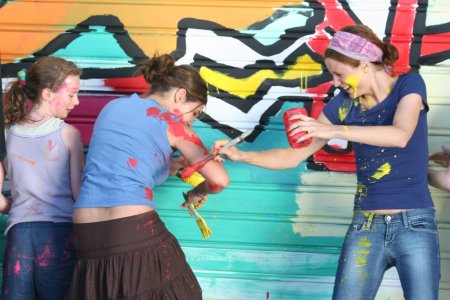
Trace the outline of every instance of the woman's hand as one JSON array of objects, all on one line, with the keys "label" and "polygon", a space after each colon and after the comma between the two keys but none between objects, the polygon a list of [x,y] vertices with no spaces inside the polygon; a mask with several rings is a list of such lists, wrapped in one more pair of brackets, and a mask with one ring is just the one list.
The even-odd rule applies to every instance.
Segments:
[{"label": "woman's hand", "polygon": [[188,205],[193,204],[196,209],[200,208],[205,204],[208,199],[208,194],[200,192],[195,188],[185,193],[187,194],[183,194],[185,201],[186,202],[182,203],[181,208],[186,208]]},{"label": "woman's hand", "polygon": [[[217,153],[225,155],[229,160],[234,161],[240,161],[243,155],[244,151],[239,150],[238,148],[234,146],[223,150],[223,146],[229,142],[229,140],[219,140],[214,142],[213,147],[212,153],[215,154]],[[219,162],[223,162],[224,160],[223,158],[219,156],[215,156],[215,160]]]},{"label": "woman's hand", "polygon": [[178,156],[180,157],[174,158],[172,159],[170,168],[169,173],[170,176],[173,176],[177,174],[179,170],[186,166],[187,165],[187,161],[186,160],[183,156]]},{"label": "woman's hand", "polygon": [[297,114],[289,118],[292,122],[288,129],[287,129],[289,136],[295,135],[296,133],[303,132],[308,132],[299,138],[299,141],[303,141],[309,138],[314,137],[327,140],[331,139],[336,137],[336,131],[334,125],[330,124],[326,124],[322,123],[315,119],[302,114]]},{"label": "woman's hand", "polygon": [[0,193],[0,213],[2,213],[7,214],[9,211],[11,207],[11,202],[2,194],[4,193]]},{"label": "woman's hand", "polygon": [[442,146],[442,151],[440,152],[434,153],[429,156],[429,160],[430,160],[444,167],[449,167],[450,163],[450,149],[444,146]]}]

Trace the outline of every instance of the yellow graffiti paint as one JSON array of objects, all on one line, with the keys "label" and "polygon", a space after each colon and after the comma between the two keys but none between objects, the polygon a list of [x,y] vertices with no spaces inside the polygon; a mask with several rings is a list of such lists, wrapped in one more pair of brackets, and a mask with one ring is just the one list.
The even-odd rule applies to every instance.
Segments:
[{"label": "yellow graffiti paint", "polygon": [[345,79],[345,83],[350,86],[353,90],[354,91],[353,96],[353,98],[356,98],[357,92],[357,88],[361,79],[361,77],[359,76],[349,76]]},{"label": "yellow graffiti paint", "polygon": [[280,79],[291,80],[296,79],[300,80],[308,76],[316,75],[321,73],[321,65],[312,60],[312,58],[308,55],[303,55],[298,58],[294,64],[288,67],[286,71],[278,72],[268,69],[264,69],[257,72],[246,78],[234,78],[226,74],[211,69],[205,66],[200,68],[200,76],[209,84],[211,84],[222,90],[226,91],[241,98],[245,98],[256,93],[256,91],[264,80],[269,79]]},{"label": "yellow graffiti paint", "polygon": [[386,163],[384,164],[378,168],[374,175],[370,176],[373,178],[378,180],[386,175],[390,173],[391,169],[391,165],[388,163]]}]

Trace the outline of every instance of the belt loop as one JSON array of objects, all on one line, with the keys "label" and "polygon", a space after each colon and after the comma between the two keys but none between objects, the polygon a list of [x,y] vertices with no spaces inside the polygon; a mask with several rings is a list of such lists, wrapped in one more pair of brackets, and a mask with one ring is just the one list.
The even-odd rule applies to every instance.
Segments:
[{"label": "belt loop", "polygon": [[367,214],[367,220],[363,226],[363,228],[362,229],[366,231],[370,230],[371,225],[374,215],[374,213],[370,212],[368,213]]},{"label": "belt loop", "polygon": [[409,225],[407,212],[405,211],[400,212],[402,213],[402,219],[404,227],[404,228],[408,228]]}]

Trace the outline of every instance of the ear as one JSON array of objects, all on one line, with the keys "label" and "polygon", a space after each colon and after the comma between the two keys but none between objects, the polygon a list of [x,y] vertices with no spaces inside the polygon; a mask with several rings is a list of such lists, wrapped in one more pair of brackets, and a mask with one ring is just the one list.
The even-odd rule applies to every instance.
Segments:
[{"label": "ear", "polygon": [[44,101],[49,101],[51,99],[52,95],[52,91],[48,88],[44,88],[41,92],[41,97],[43,100]]},{"label": "ear", "polygon": [[369,71],[369,63],[364,61],[361,61],[360,66],[363,72],[366,73]]},{"label": "ear", "polygon": [[182,103],[186,102],[187,99],[186,94],[187,94],[185,89],[183,88],[179,88],[175,93],[175,101],[178,102]]}]

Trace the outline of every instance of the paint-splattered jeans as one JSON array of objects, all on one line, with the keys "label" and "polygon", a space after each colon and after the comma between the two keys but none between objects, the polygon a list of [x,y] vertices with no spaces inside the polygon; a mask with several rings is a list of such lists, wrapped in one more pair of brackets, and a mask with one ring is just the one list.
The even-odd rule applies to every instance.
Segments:
[{"label": "paint-splattered jeans", "polygon": [[438,299],[440,272],[440,263],[439,244],[434,207],[425,209],[414,209],[390,215],[373,214],[359,211],[354,213],[353,219],[346,235],[339,262],[332,299],[339,300],[363,300],[374,299],[386,270],[394,266],[398,271],[405,299],[410,300],[431,300]]},{"label": "paint-splattered jeans", "polygon": [[75,262],[75,251],[73,241],[72,223],[36,222],[27,222],[14,225],[8,232],[3,265],[2,300],[10,299],[19,300],[48,299],[60,300],[64,299],[69,287]]}]

